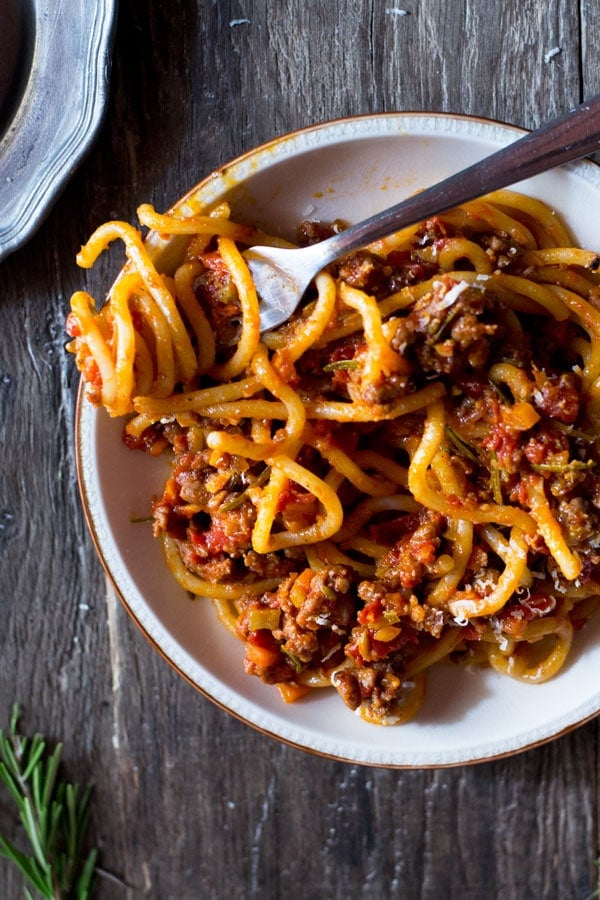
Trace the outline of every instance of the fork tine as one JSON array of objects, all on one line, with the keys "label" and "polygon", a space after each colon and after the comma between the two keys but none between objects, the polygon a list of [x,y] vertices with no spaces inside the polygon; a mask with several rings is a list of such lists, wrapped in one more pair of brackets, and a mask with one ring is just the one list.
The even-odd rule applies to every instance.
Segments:
[{"label": "fork tine", "polygon": [[289,270],[280,268],[281,264],[289,266],[298,257],[290,256],[289,261],[285,254],[297,252],[265,247],[252,247],[243,254],[252,275],[260,302],[260,322],[261,332],[269,330],[286,321],[298,306],[308,283],[301,283]]}]

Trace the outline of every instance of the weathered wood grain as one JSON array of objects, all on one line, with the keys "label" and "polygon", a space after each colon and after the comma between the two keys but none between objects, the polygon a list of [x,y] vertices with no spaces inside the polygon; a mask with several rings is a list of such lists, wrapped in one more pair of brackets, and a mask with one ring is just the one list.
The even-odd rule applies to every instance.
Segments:
[{"label": "weathered wood grain", "polygon": [[[133,219],[137,204],[146,199],[163,208],[220,163],[279,133],[335,117],[386,110],[417,109],[471,113],[530,127],[600,89],[598,42],[600,12],[596,1],[508,0],[494,6],[486,2],[327,0],[190,0],[176,5],[152,0],[121,0],[117,27],[110,104],[99,140],[33,241],[1,265],[0,436],[3,453],[0,504],[1,589],[0,594],[0,716],[5,723],[13,699],[24,706],[23,726],[64,740],[68,775],[96,784],[92,826],[106,867],[130,886],[102,879],[97,896],[170,900],[272,898],[352,898],[557,900],[589,897],[595,887],[598,849],[598,724],[589,724],[551,744],[513,758],[467,768],[432,771],[375,770],[321,759],[271,741],[219,710],[180,679],[145,642],[106,583],[85,528],[76,490],[72,438],[76,378],[63,350],[62,325],[70,292],[84,284],[100,295],[117,263],[110,254],[87,276],[75,271],[73,257],[83,239],[100,222],[115,216]],[[21,897],[20,879],[0,860],[0,897]],[[0,799],[0,830],[16,836],[18,829],[3,795]]]}]

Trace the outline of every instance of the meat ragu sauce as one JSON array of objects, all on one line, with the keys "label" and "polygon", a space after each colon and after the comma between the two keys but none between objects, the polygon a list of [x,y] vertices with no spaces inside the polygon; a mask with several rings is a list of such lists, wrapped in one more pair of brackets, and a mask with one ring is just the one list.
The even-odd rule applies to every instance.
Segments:
[{"label": "meat ragu sauce", "polygon": [[[265,476],[266,465],[224,455],[215,462],[212,450],[195,448],[197,428],[211,430],[215,422],[198,422],[191,431],[172,423],[157,430],[171,442],[175,455],[173,474],[162,497],[154,505],[155,532],[174,536],[187,569],[210,582],[258,577],[280,579],[278,588],[237,602],[237,635],[247,644],[246,671],[272,684],[294,687],[283,696],[299,696],[314,674],[330,679],[346,704],[376,723],[400,720],[424,653],[435,653],[441,637],[451,634],[451,659],[480,662],[482,642],[515,643],[531,621],[573,606],[566,581],[539,535],[529,541],[531,587],[519,589],[498,615],[460,625],[446,607],[428,603],[429,588],[453,563],[446,516],[425,508],[410,513],[381,510],[357,532],[381,552],[371,574],[367,557],[340,544],[357,564],[328,564],[317,570],[307,567],[305,554],[297,548],[258,555],[251,546],[256,513],[252,488]],[[390,343],[408,365],[378,381],[363,377],[368,347],[362,334],[352,334],[306,352],[295,365],[295,387],[303,397],[387,404],[439,379],[444,385],[447,423],[444,450],[464,487],[464,496],[475,504],[504,503],[527,507],[527,480],[541,477],[549,503],[568,544],[584,563],[577,583],[595,579],[599,562],[600,488],[594,426],[586,414],[577,347],[582,331],[574,322],[515,312],[482,278],[471,285],[440,274],[434,258],[455,235],[449,225],[433,219],[416,236],[416,248],[391,253],[384,259],[365,249],[348,255],[332,268],[334,276],[380,300],[439,274],[439,280],[400,317]],[[373,451],[407,467],[411,450],[423,431],[424,411],[383,423],[315,423],[319,440],[352,454]],[[485,542],[476,538],[457,594],[482,596],[497,583],[505,564]],[[292,484],[279,502],[276,522],[288,530],[300,529],[316,518],[318,503],[310,493]],[[492,271],[523,273],[522,249],[502,234],[471,234],[488,258]],[[218,327],[220,306],[235,318],[230,279],[215,283],[212,262],[196,288],[212,322]],[[329,465],[315,449],[304,445],[298,460],[324,478]],[[301,243],[326,237],[330,230],[313,222],[300,226]],[[339,495],[347,514],[362,497],[347,481]],[[510,393],[513,380],[529,385],[529,401]],[[217,350],[224,358],[230,351],[230,334],[216,327],[225,336]],[[590,285],[589,302],[598,306],[600,291]],[[223,426],[234,431],[241,427],[226,421]]]},{"label": "meat ragu sauce", "polygon": [[[250,363],[232,378],[221,379],[243,342],[244,312],[239,286],[215,238],[188,252],[194,298],[214,335],[214,355],[207,371],[175,389],[172,399],[132,398],[130,408],[138,414],[125,428],[126,444],[153,454],[172,449],[172,472],[162,496],[153,501],[154,533],[166,542],[168,562],[182,586],[214,597],[221,620],[245,643],[245,671],[279,687],[285,700],[295,700],[315,687],[334,685],[346,705],[372,723],[393,724],[412,718],[423,703],[427,668],[439,660],[486,665],[525,681],[544,681],[561,669],[575,631],[590,615],[599,592],[600,499],[598,379],[600,375],[598,256],[570,247],[563,228],[548,209],[515,193],[500,193],[349,255],[334,264],[306,297],[304,308],[279,330],[263,336]],[[71,327],[79,364],[99,398],[100,385],[73,313]],[[302,345],[330,285],[336,296],[322,331]],[[299,243],[319,241],[342,225],[305,222],[299,228]],[[241,378],[238,405],[212,399],[211,389]],[[293,395],[301,398],[306,420],[292,433]],[[335,531],[323,531],[335,504],[341,505]],[[138,331],[152,350],[154,338],[140,325]],[[267,518],[268,539],[258,536]]]}]

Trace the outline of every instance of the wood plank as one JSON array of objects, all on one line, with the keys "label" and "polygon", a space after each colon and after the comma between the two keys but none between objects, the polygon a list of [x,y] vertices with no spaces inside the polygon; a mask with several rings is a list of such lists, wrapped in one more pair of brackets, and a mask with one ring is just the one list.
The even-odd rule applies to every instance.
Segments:
[{"label": "wood plank", "polygon": [[[381,3],[351,0],[267,0],[263,3],[198,1],[180,5],[125,0],[120,5],[109,111],[100,138],[35,239],[2,264],[0,379],[0,442],[5,450],[0,495],[0,543],[3,591],[0,595],[0,695],[5,712],[15,698],[24,706],[23,726],[66,741],[65,760],[69,776],[96,784],[92,828],[102,852],[102,864],[131,885],[127,891],[104,879],[97,894],[102,898],[303,898],[503,899],[587,898],[595,888],[598,835],[597,722],[524,755],[472,767],[433,771],[380,770],[322,759],[275,742],[220,711],[177,676],[143,639],[106,583],[85,528],[74,481],[72,434],[76,377],[63,349],[62,324],[70,293],[83,284],[100,297],[119,263],[119,250],[111,251],[90,274],[77,273],[72,261],[78,246],[98,223],[114,216],[133,220],[136,205],[147,199],[163,208],[220,163],[280,133],[334,117],[402,108],[484,114],[531,128],[598,88],[598,4],[585,0],[578,7],[563,0],[505,0],[493,14],[478,0],[455,4],[432,0]],[[0,894],[20,896],[20,878],[0,859]],[[16,836],[19,826],[0,797],[0,831]]]}]

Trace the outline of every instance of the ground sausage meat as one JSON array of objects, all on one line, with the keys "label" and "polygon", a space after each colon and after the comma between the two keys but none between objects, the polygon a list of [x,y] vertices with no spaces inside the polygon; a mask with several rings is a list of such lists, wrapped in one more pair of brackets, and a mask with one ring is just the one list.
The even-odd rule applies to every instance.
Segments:
[{"label": "ground sausage meat", "polygon": [[[288,412],[277,390],[260,387],[252,393],[255,409],[278,410],[274,418],[255,421],[234,410],[227,419],[210,419],[194,412],[153,425],[129,444],[152,453],[169,444],[173,452],[171,478],[153,504],[153,531],[174,540],[186,570],[226,595],[232,628],[245,645],[245,671],[298,697],[308,685],[333,685],[347,706],[375,722],[397,722],[422,688],[419,660],[433,656],[442,641],[446,659],[481,662],[490,643],[513,646],[538,618],[569,617],[575,591],[550,550],[550,532],[528,527],[538,514],[533,487],[540,491],[568,552],[578,566],[577,591],[600,578],[600,455],[596,421],[588,412],[587,336],[573,316],[561,323],[537,310],[534,299],[511,297],[505,274],[526,277],[527,252],[508,235],[488,233],[480,220],[470,229],[436,217],[417,229],[410,247],[402,246],[383,256],[376,245],[350,253],[329,267],[329,275],[368,297],[354,308],[340,290],[324,335],[296,359],[283,339],[268,354],[277,376],[298,391],[307,412],[302,438],[293,449],[294,463],[309,474],[296,482],[287,472],[271,505],[269,491]],[[199,256],[200,270],[194,289],[217,336],[217,364],[232,356],[239,333],[240,307],[236,290],[213,245]],[[527,570],[505,607],[492,616],[454,614],[465,603],[482,604],[501,587],[511,541],[527,552]],[[433,418],[434,401],[439,414],[438,450],[420,477],[439,500],[426,509],[417,502],[413,463]],[[323,496],[309,488],[313,475],[335,492],[344,513],[342,531],[310,544],[327,514]],[[214,451],[210,432],[221,431],[242,441],[274,440],[265,460]],[[454,257],[450,263],[463,271],[443,271],[437,260],[447,252],[476,242],[486,270],[501,274],[503,282]],[[298,231],[301,245],[324,240],[342,227],[306,221]],[[466,513],[479,508],[504,511],[504,518],[472,521]],[[268,508],[268,552],[256,551]],[[306,295],[307,307],[298,314],[309,319],[317,292],[313,287]],[[435,400],[412,404],[412,398],[433,387]],[[374,300],[386,299],[380,321],[373,315]],[[298,541],[277,543],[281,534],[302,536]],[[513,506],[521,513],[518,527],[510,524]],[[375,345],[386,365],[373,364]],[[294,336],[297,318],[284,334]]]}]

